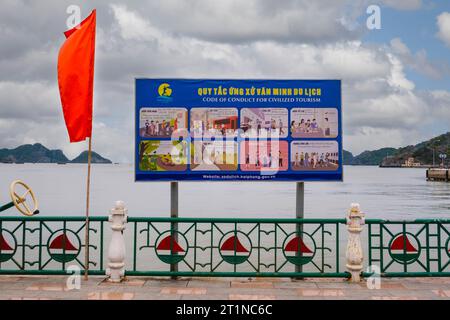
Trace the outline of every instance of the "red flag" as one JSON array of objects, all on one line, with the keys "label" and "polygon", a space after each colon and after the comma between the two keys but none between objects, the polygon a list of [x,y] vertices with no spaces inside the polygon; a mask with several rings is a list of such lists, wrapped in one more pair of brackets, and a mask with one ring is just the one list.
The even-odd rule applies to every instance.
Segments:
[{"label": "red flag", "polygon": [[77,142],[82,141],[91,136],[92,132],[93,92],[94,65],[95,51],[96,19],[96,9],[89,16],[76,27],[65,32],[66,40],[60,49],[58,59],[58,78],[59,88],[64,117],[70,138],[70,142]]}]

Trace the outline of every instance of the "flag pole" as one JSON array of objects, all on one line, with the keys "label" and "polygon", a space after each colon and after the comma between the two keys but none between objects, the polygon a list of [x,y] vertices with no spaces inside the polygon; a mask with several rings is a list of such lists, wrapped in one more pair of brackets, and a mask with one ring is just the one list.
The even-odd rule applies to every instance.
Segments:
[{"label": "flag pole", "polygon": [[89,136],[88,157],[88,167],[87,178],[86,201],[86,209],[85,232],[85,267],[84,280],[88,281],[89,259],[89,211],[90,189],[90,184],[91,164],[92,142],[92,133],[90,138]]}]

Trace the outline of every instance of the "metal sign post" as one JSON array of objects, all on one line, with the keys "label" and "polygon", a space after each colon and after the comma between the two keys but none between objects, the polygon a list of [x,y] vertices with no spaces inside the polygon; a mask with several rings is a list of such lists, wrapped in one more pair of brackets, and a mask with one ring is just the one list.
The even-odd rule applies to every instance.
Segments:
[{"label": "metal sign post", "polygon": [[[170,185],[170,206],[171,218],[178,218],[179,214],[178,205],[178,182],[171,182]],[[171,237],[172,241],[170,242],[178,242],[178,223],[176,222],[172,222],[171,225]],[[178,270],[178,265],[179,264],[175,263],[170,265],[170,271],[173,272],[177,272]],[[171,277],[173,279],[177,279],[176,275]]]},{"label": "metal sign post", "polygon": [[[299,219],[303,219],[304,217],[304,182],[297,182],[296,185],[296,218]],[[297,224],[297,233],[300,237],[302,240],[303,225],[301,224]],[[299,273],[303,271],[302,265],[296,265],[295,267],[295,271]],[[301,255],[301,250],[297,250],[298,254]],[[302,278],[295,278],[298,279],[304,279]]]}]

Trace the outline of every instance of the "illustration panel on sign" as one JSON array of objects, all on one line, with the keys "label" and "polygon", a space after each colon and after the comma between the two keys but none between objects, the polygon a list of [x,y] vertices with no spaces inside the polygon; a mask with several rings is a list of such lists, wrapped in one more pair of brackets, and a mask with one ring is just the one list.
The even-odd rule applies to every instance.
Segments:
[{"label": "illustration panel on sign", "polygon": [[288,134],[288,110],[285,108],[243,108],[241,111],[241,122],[240,126],[243,136],[252,138],[261,137],[274,137],[286,138]]},{"label": "illustration panel on sign", "polygon": [[290,127],[292,138],[336,138],[338,135],[338,110],[335,108],[293,108],[291,111],[291,122]]},{"label": "illustration panel on sign", "polygon": [[291,166],[292,170],[301,171],[320,171],[337,170],[339,167],[339,151],[337,142],[333,141],[293,141],[291,144]]},{"label": "illustration panel on sign", "polygon": [[238,156],[237,143],[233,141],[227,140],[223,141],[219,140],[212,141],[196,140],[191,143],[191,163],[190,168],[194,171],[233,171],[237,170],[238,164]]},{"label": "illustration panel on sign", "polygon": [[245,141],[241,142],[240,159],[240,166],[242,171],[286,171],[288,168],[288,143],[285,141],[272,140],[272,141],[261,140],[257,141]]},{"label": "illustration panel on sign", "polygon": [[140,170],[145,171],[185,171],[187,168],[186,142],[184,141],[148,140],[150,141],[141,141],[140,145],[139,156],[140,156],[139,163]]},{"label": "illustration panel on sign", "polygon": [[190,114],[191,118],[190,131],[194,138],[210,137],[214,137],[235,136],[238,125],[238,112],[236,108],[192,108]]},{"label": "illustration panel on sign", "polygon": [[139,126],[140,136],[144,138],[170,138],[175,131],[183,129],[187,129],[187,109],[183,108],[142,108],[140,111],[140,124]]}]

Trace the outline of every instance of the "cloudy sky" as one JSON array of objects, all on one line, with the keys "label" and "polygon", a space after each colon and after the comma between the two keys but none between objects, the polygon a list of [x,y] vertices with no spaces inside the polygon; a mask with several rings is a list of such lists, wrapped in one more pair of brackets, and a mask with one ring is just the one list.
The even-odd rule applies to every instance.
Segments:
[{"label": "cloudy sky", "polygon": [[[86,143],[69,144],[61,109],[56,78],[57,52],[64,40],[68,5],[79,5],[84,18],[93,8],[97,9],[97,44],[93,143],[95,150],[115,161],[130,162],[133,157],[134,77],[282,78],[291,79],[338,78],[343,80],[344,148],[354,153],[386,146],[396,147],[419,142],[450,130],[450,2],[434,0],[287,0],[283,1],[255,0],[198,0],[130,1],[0,0],[0,147],[14,147],[21,144],[40,142],[49,147],[62,149],[71,158],[86,148]],[[381,6],[381,30],[369,30],[366,25],[367,9],[372,3]]]}]

